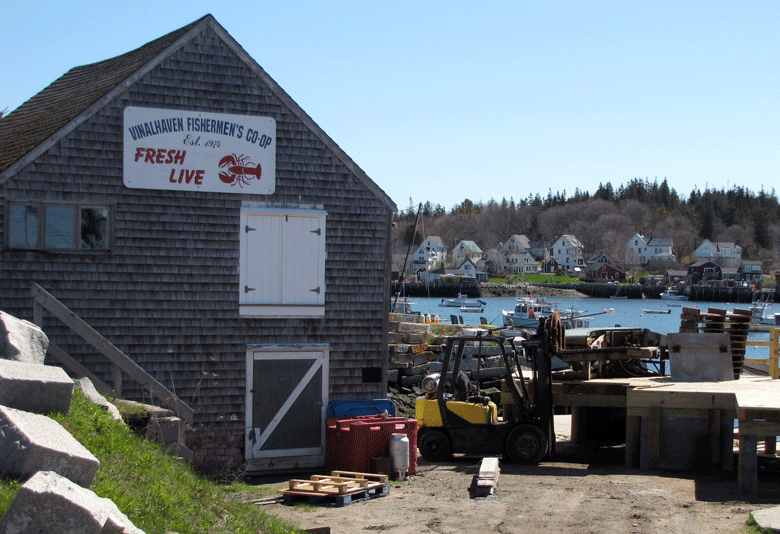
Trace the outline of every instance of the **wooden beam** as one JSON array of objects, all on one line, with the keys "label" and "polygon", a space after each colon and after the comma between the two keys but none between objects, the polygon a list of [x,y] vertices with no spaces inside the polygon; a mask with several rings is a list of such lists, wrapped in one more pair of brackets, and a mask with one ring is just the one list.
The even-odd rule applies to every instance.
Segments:
[{"label": "wooden beam", "polygon": [[115,391],[72,357],[64,350],[52,342],[49,342],[48,353],[53,357],[58,360],[69,370],[74,374],[81,377],[86,377],[90,379],[97,390],[102,394],[109,397],[116,397]]},{"label": "wooden beam", "polygon": [[57,318],[69,327],[108,359],[141,384],[148,387],[151,394],[172,410],[181,418],[189,423],[193,421],[194,410],[161,384],[136,363],[50,294],[37,284],[33,283],[32,291],[34,299]]}]

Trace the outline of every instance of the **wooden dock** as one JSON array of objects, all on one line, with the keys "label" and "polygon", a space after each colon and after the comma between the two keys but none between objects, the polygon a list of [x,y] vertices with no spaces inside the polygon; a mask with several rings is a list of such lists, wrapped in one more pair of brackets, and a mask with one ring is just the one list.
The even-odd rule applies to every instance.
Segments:
[{"label": "wooden dock", "polygon": [[[765,441],[765,453],[775,454],[776,437],[780,435],[780,383],[768,377],[743,377],[739,379],[717,382],[675,382],[669,377],[606,379],[566,383],[554,383],[553,388],[553,401],[556,406],[570,406],[572,410],[572,441],[576,443],[585,441],[585,431],[590,423],[587,412],[593,408],[625,408],[625,420],[626,466],[653,469],[668,465],[668,460],[684,449],[683,453],[706,459],[711,467],[724,470],[733,470],[733,439],[739,439],[738,470],[738,485],[741,492],[753,494],[757,493],[757,477],[758,441]],[[698,427],[700,435],[690,438]],[[734,419],[738,424],[735,434]]]}]

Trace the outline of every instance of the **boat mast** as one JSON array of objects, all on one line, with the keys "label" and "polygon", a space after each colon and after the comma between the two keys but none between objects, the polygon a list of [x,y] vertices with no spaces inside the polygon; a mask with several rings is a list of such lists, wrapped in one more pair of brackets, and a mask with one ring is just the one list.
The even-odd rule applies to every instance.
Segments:
[{"label": "boat mast", "polygon": [[420,217],[422,208],[422,202],[418,206],[418,211],[416,217],[412,235],[408,248],[401,273],[401,284],[400,288],[396,293],[394,301],[391,310],[394,310],[398,300],[400,293],[403,292],[405,284],[405,271],[410,253],[414,242]]}]

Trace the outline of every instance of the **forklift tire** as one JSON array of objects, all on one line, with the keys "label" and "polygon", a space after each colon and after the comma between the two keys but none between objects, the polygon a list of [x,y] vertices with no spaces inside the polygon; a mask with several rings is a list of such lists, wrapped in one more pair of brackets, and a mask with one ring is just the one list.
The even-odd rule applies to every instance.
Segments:
[{"label": "forklift tire", "polygon": [[448,459],[452,453],[452,447],[448,436],[441,430],[432,429],[424,433],[418,441],[418,447],[423,458],[428,461],[436,462]]},{"label": "forklift tire", "polygon": [[528,424],[521,424],[512,429],[507,436],[506,443],[506,450],[507,454],[512,461],[516,463],[527,464],[537,464],[546,456],[548,447],[548,440],[543,430],[536,425]]}]

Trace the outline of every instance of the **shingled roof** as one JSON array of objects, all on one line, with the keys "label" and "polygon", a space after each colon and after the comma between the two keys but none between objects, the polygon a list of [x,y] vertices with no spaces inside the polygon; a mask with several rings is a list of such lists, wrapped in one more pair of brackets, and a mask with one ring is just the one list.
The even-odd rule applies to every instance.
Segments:
[{"label": "shingled roof", "polygon": [[96,63],[73,68],[6,116],[0,119],[0,186],[16,172],[12,166],[21,167],[32,161],[55,142],[85,120],[111,99],[160,62],[208,25],[246,62],[255,73],[369,189],[394,212],[397,205],[365,173],[242,48],[210,14],[183,27],[122,55]]},{"label": "shingled roof", "polygon": [[206,18],[207,16],[155,40],[137,49],[107,60],[73,68],[11,113],[0,120],[0,173],[66,125],[111,90],[158,55]]}]

